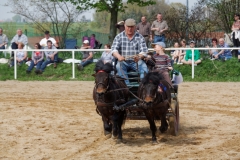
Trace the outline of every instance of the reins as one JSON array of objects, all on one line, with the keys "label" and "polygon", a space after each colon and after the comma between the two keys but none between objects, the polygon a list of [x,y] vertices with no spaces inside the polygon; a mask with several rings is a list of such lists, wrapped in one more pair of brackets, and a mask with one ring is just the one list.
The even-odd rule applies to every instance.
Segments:
[{"label": "reins", "polygon": [[[111,80],[108,80],[108,81],[107,85],[106,85],[102,82],[96,83],[94,88],[97,88],[98,86],[98,85],[102,84],[102,85],[107,86],[107,91],[103,94],[119,91],[124,90],[128,90],[128,91],[130,94],[141,102],[144,102],[142,99],[137,96],[132,92],[130,90],[128,87],[116,89],[110,90],[109,89],[110,83],[109,85],[110,81]],[[104,104],[109,105],[109,106],[114,104],[114,102],[108,103],[104,102]],[[100,72],[105,72],[101,70],[102,71],[97,71]],[[112,77],[108,76],[109,79],[111,78]]]}]

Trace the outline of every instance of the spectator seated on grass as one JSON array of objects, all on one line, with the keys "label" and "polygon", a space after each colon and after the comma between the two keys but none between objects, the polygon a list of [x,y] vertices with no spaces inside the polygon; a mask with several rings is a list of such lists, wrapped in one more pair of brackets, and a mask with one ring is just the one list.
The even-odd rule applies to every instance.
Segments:
[{"label": "spectator seated on grass", "polygon": [[[209,49],[209,51],[208,51],[211,58],[209,59],[214,60],[213,56],[214,57],[217,53],[218,55],[219,50],[217,49]],[[217,44],[217,39],[215,38],[212,39],[212,44],[211,48],[217,48],[218,47]],[[209,48],[209,46],[205,46],[208,48]]]},{"label": "spectator seated on grass", "polygon": [[47,43],[47,47],[43,48],[46,50],[51,50],[49,51],[44,51],[46,59],[42,64],[40,69],[35,71],[36,74],[42,74],[42,73],[48,64],[53,63],[54,63],[54,68],[58,67],[57,66],[57,64],[56,64],[58,61],[58,54],[57,49],[53,44],[52,46],[52,41],[48,40]]},{"label": "spectator seated on grass", "polygon": [[[30,61],[30,65],[26,71],[26,73],[29,73],[27,74],[31,73],[31,71],[34,67],[35,65],[36,67],[36,71],[39,70],[40,70],[41,66],[44,61],[44,53],[41,51],[33,51],[32,54],[32,60]],[[41,49],[41,45],[38,43],[36,43],[34,47],[36,49]]]},{"label": "spectator seated on grass", "polygon": [[40,41],[40,44],[43,48],[47,46],[47,41],[50,40],[51,40],[52,44],[57,48],[58,48],[58,45],[56,41],[53,37],[50,37],[50,32],[48,31],[43,32],[46,34],[44,36],[46,37],[44,38]]},{"label": "spectator seated on grass", "polygon": [[[225,61],[232,58],[232,55],[231,50],[227,49],[223,49],[212,57],[215,59],[218,59],[224,61]],[[219,41],[219,48],[227,48],[229,47],[227,43],[226,44],[223,38],[220,38]]]},{"label": "spectator seated on grass", "polygon": [[[103,64],[108,63],[112,63],[112,62],[114,58],[111,53],[111,50],[107,51],[104,51],[101,56],[101,60],[105,63]],[[112,47],[108,44],[105,44],[104,49],[109,49]]]},{"label": "spectator seated on grass", "polygon": [[[182,62],[183,64],[187,64],[192,65],[192,50],[186,50],[186,54],[185,57]],[[199,64],[201,63],[199,50],[194,50],[194,64],[196,67],[198,63]],[[190,48],[194,48],[195,47],[195,43],[196,42],[192,41],[190,43]]]},{"label": "spectator seated on grass", "polygon": [[[181,64],[182,64],[181,61],[182,60],[184,55],[182,55],[182,51],[180,50],[175,50],[171,52],[172,59],[174,63]],[[174,43],[174,48],[179,48],[179,43],[177,42]]]},{"label": "spectator seated on grass", "polygon": [[[16,61],[18,65],[21,65],[25,63],[27,59],[27,51],[23,51],[24,46],[25,45],[21,42],[18,43],[18,48],[15,53],[16,53]],[[15,66],[14,65],[14,57],[13,57],[10,62],[9,67]]]},{"label": "spectator seated on grass", "polygon": [[100,43],[100,42],[96,39],[95,34],[92,34],[90,38],[90,44],[91,48],[96,49],[97,49]]},{"label": "spectator seated on grass", "polygon": [[[78,64],[77,67],[79,71],[83,70],[84,67],[89,64],[93,63],[93,55],[92,51],[83,51],[83,57],[81,63]],[[89,42],[88,40],[84,40],[83,45],[81,48],[82,49],[88,49],[92,47],[89,46]]]},{"label": "spectator seated on grass", "polygon": [[[24,46],[28,44],[28,37],[27,36],[23,34],[21,29],[19,29],[18,28],[17,33],[13,38],[11,41],[11,47],[14,51],[14,49],[18,49],[18,45],[19,46],[18,44],[21,42],[23,45],[24,43]],[[14,52],[12,51],[11,57],[13,57]]]},{"label": "spectator seated on grass", "polygon": [[[188,48],[189,47],[186,43],[186,41],[187,40],[183,39],[180,41],[181,47],[182,48]],[[182,60],[185,58],[186,52],[186,50],[182,49],[181,51],[181,55],[180,58],[182,64]]]}]

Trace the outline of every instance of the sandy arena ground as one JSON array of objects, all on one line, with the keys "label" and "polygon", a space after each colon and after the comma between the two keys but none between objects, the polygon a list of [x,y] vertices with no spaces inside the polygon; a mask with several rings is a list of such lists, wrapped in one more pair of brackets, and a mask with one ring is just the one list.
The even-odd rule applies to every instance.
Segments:
[{"label": "sandy arena ground", "polygon": [[240,99],[239,97],[240,83],[185,83],[181,84],[179,89],[180,111],[180,122],[181,128],[177,137],[172,136],[168,134],[158,134],[158,145],[151,145],[151,133],[147,121],[126,121],[123,131],[123,143],[117,144],[114,139],[106,139],[102,133],[102,125],[101,118],[95,111],[95,107],[92,97],[93,82],[67,82],[63,81],[55,82],[29,82],[7,81],[5,82],[0,82],[0,160],[23,160],[27,159],[40,160],[54,159],[59,160],[66,159],[85,160],[130,159],[145,160],[178,159],[182,160],[189,159],[200,159],[204,160],[209,159],[215,160],[224,159],[240,159]]}]

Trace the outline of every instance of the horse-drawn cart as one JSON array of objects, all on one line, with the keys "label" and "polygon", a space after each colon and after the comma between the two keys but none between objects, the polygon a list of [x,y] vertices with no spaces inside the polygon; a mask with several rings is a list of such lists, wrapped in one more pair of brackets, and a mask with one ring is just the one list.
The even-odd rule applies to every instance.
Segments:
[{"label": "horse-drawn cart", "polygon": [[[137,72],[131,72],[127,74],[129,74],[129,78],[130,84],[126,85],[128,86],[130,95],[129,94],[129,99],[128,103],[119,106],[119,110],[121,108],[126,108],[127,114],[127,120],[147,120],[146,116],[141,106],[139,106],[140,101],[143,101],[138,97],[137,96],[137,92],[139,88],[140,83],[139,78],[139,76]],[[171,102],[170,106],[166,115],[166,118],[168,122],[169,126],[169,130],[170,134],[176,136],[178,135],[179,125],[179,110],[178,91],[178,84],[173,84],[174,89],[171,89]],[[155,117],[156,120],[160,120],[159,117]]]},{"label": "horse-drawn cart", "polygon": [[171,134],[176,136],[178,134],[179,126],[179,114],[178,91],[178,85],[173,84],[173,89],[171,86],[160,73],[156,72],[149,72],[140,82],[139,73],[137,72],[132,72],[128,73],[128,78],[130,82],[127,86],[124,82],[124,79],[110,73],[112,69],[111,64],[105,64],[101,61],[96,64],[95,72],[96,70],[95,79],[95,86],[93,92],[93,98],[95,102],[97,112],[102,116],[104,131],[104,135],[110,134],[114,137],[118,137],[120,141],[122,138],[122,131],[121,127],[123,123],[125,118],[131,120],[148,120],[152,134],[152,142],[156,144],[157,140],[155,133],[157,129],[155,122],[157,120],[161,120],[161,125],[159,128],[160,132],[170,131]]}]

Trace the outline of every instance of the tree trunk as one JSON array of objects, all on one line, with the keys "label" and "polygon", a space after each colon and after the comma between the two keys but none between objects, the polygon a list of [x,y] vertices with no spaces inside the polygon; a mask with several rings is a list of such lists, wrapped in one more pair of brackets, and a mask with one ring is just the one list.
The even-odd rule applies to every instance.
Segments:
[{"label": "tree trunk", "polygon": [[119,12],[114,9],[112,9],[110,13],[111,13],[110,24],[110,31],[109,38],[109,42],[111,45],[116,35],[117,30],[116,26],[115,26],[117,22],[118,13]]}]

